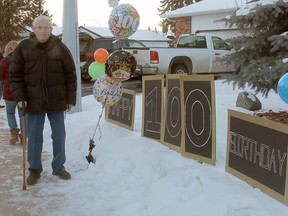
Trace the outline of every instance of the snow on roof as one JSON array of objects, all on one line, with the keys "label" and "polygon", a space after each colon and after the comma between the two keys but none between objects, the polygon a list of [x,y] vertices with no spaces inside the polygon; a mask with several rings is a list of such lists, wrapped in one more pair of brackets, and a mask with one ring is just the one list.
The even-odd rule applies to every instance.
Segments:
[{"label": "snow on roof", "polygon": [[129,38],[132,39],[144,41],[166,41],[168,42],[172,40],[170,39],[169,39],[160,34],[150,31],[142,29],[139,29]]},{"label": "snow on roof", "polygon": [[[168,38],[167,38],[161,34],[156,33],[151,31],[142,29],[138,29],[133,35],[128,38],[141,41],[160,42],[169,42],[172,40]],[[94,36],[103,37],[113,37],[113,36],[109,28],[107,27],[95,27],[79,26],[79,31],[84,31],[89,33]],[[52,34],[56,36],[60,36],[62,33],[62,27],[54,26],[53,27]],[[31,32],[32,32],[32,28],[28,27],[26,29]]]},{"label": "snow on roof", "polygon": [[[147,30],[142,29],[138,29],[133,35],[128,38],[141,41],[164,41],[168,42],[172,40],[168,38],[167,38],[160,34]],[[99,36],[106,37],[113,37],[113,36],[109,28],[107,27],[93,27],[81,26],[78,28],[82,31],[83,30],[85,30],[93,34],[93,33]]]},{"label": "snow on roof", "polygon": [[113,37],[113,36],[109,28],[105,27],[97,27],[85,26],[81,26],[80,25],[79,30],[83,32],[88,32],[92,34],[93,35],[97,35],[99,37]]},{"label": "snow on roof", "polygon": [[[244,16],[248,14],[250,12],[254,11],[257,6],[261,5],[274,4],[278,1],[280,0],[259,0],[259,1],[248,3],[242,6],[236,13],[237,16]],[[283,0],[283,2],[287,2],[288,4],[288,0]]]},{"label": "snow on roof", "polygon": [[[62,33],[62,27],[54,26],[53,27],[52,34],[56,36],[63,34]],[[33,31],[31,27],[25,27],[26,30],[30,32],[34,32]]]},{"label": "snow on roof", "polygon": [[233,12],[246,3],[246,0],[217,0],[217,2],[214,0],[202,0],[202,1],[189,5],[185,7],[181,8],[175,10],[162,15],[161,18],[173,18],[186,16],[199,15],[210,14],[214,13],[229,12],[229,11]]}]

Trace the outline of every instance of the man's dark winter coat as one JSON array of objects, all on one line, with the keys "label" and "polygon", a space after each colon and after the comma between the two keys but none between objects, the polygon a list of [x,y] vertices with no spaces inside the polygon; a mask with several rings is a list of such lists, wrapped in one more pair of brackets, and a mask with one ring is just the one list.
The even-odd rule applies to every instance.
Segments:
[{"label": "man's dark winter coat", "polygon": [[71,104],[75,106],[76,102],[77,81],[74,61],[70,52],[66,46],[62,43],[60,39],[53,35],[51,35],[48,41],[44,43],[38,43],[34,33],[31,33],[30,37],[20,42],[14,51],[10,67],[10,88],[16,101],[27,101],[26,113],[38,113],[60,111],[65,111],[67,108],[66,104]]}]

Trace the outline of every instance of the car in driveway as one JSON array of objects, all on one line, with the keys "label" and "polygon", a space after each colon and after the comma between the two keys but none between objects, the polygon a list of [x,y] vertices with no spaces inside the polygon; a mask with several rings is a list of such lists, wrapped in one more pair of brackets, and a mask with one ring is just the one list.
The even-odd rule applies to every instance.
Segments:
[{"label": "car in driveway", "polygon": [[80,37],[80,60],[84,61],[84,64],[80,67],[81,71],[81,79],[84,83],[85,82],[92,80],[92,78],[89,74],[88,71],[90,64],[94,61],[94,53],[98,48],[102,48],[107,50],[109,54],[117,50],[121,50],[127,48],[139,48],[139,49],[148,47],[139,41],[131,39],[123,39],[119,40],[114,37],[104,37],[92,39],[86,38],[86,40],[83,36],[82,40]]}]

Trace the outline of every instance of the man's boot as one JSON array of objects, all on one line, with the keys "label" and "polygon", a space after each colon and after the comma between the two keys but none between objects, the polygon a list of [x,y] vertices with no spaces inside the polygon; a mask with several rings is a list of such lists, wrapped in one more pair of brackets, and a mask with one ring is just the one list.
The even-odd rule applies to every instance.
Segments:
[{"label": "man's boot", "polygon": [[38,181],[38,180],[41,176],[42,175],[38,172],[34,171],[30,171],[30,172],[26,180],[27,185],[35,185]]},{"label": "man's boot", "polygon": [[10,144],[12,144],[12,145],[17,143],[19,140],[19,135],[18,134],[19,130],[13,130],[12,132],[11,130],[11,135]]}]

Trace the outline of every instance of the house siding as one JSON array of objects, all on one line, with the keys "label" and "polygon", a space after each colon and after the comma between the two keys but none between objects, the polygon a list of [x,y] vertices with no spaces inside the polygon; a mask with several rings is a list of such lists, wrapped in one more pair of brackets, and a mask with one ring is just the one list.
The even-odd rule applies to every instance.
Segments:
[{"label": "house siding", "polygon": [[190,33],[194,34],[198,32],[200,32],[211,33],[219,36],[225,39],[241,35],[240,31],[235,28],[228,29],[224,22],[219,20],[229,15],[231,13],[214,13],[216,14],[203,15],[180,17],[175,18],[175,24],[176,30],[175,34],[176,40],[176,42],[181,34],[190,34]]},{"label": "house siding", "polygon": [[232,13],[228,12],[226,13],[221,13],[206,15],[193,16],[192,22],[191,26],[193,27],[191,32],[194,33],[198,32],[202,32],[211,33],[219,36],[225,39],[237,36],[241,35],[240,34],[239,30],[235,28],[229,28],[226,26],[224,21],[219,21],[222,19],[230,15]]}]

